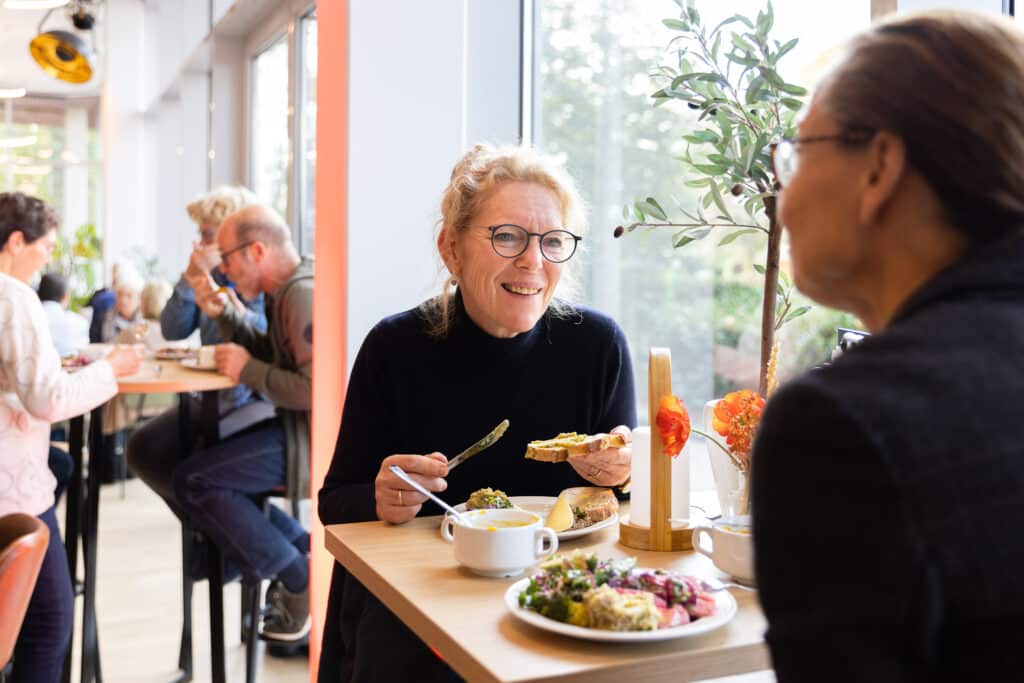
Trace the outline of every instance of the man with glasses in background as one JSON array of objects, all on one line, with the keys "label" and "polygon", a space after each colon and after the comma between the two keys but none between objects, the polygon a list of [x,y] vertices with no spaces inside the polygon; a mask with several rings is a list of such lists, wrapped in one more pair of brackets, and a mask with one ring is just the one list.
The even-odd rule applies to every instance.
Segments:
[{"label": "man with glasses in background", "polygon": [[[214,358],[219,372],[258,391],[275,406],[277,414],[193,455],[175,470],[175,494],[194,524],[210,537],[244,575],[273,580],[267,595],[268,612],[260,634],[267,640],[294,644],[309,633],[309,535],[299,522],[272,506],[269,518],[255,501],[258,497],[282,489],[290,500],[309,497],[309,413],[311,404],[313,259],[300,257],[291,241],[291,230],[272,209],[255,204],[227,217],[221,225],[217,238],[221,269],[234,288],[220,287],[210,276],[195,283],[197,303],[208,317],[216,321],[223,343],[216,347]],[[247,320],[241,298],[250,299],[265,294],[268,328],[265,333]]]},{"label": "man with glasses in background", "polygon": [[[204,314],[196,302],[195,287],[212,280],[214,287],[228,286],[228,280],[219,267],[221,257],[217,243],[218,228],[225,217],[256,201],[255,195],[246,188],[238,186],[221,186],[196,198],[186,206],[186,211],[198,233],[198,240],[193,241],[188,264],[160,315],[161,333],[166,340],[182,340],[192,337],[198,331],[200,342],[205,345],[217,344],[222,340],[215,321]],[[185,514],[176,497],[173,485],[174,473],[184,454],[190,452],[194,444],[179,444],[179,407],[175,406],[145,423],[128,438],[126,452],[129,468],[166,502],[169,508],[180,518]],[[248,386],[241,384],[218,393],[219,435],[224,438],[272,417],[274,413],[273,405],[265,401]],[[263,331],[267,325],[262,292],[244,299],[245,318],[254,328]],[[191,553],[190,574],[196,580],[206,576],[206,546],[195,542]],[[200,400],[188,400],[189,419],[195,424],[199,423],[201,408]],[[229,579],[238,573],[232,563],[228,563],[225,574]],[[192,431],[197,439],[200,429]]]}]

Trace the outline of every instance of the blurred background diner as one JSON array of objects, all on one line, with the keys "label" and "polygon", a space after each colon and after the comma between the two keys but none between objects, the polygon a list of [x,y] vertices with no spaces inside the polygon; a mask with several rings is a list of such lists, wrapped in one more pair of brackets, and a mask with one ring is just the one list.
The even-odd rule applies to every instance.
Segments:
[{"label": "blurred background diner", "polygon": [[[797,132],[794,122],[842,43],[877,20],[939,7],[977,11],[1021,23],[1023,12],[1008,0],[854,0],[826,3],[754,0],[695,0],[693,12],[673,0],[342,0],[318,3],[314,0],[0,0],[0,191],[40,199],[54,211],[53,249],[26,280],[54,348],[69,374],[91,369],[118,342],[139,343],[148,373],[172,363],[202,378],[205,371],[180,364],[225,341],[196,300],[196,283],[241,301],[253,326],[267,325],[268,290],[252,289],[250,298],[224,273],[220,224],[230,213],[255,204],[279,214],[297,256],[315,258],[309,431],[309,496],[268,498],[309,534],[310,635],[289,649],[260,643],[251,659],[242,641],[244,588],[233,576],[224,585],[227,678],[301,682],[317,675],[334,559],[326,550],[316,500],[333,458],[359,349],[381,319],[416,306],[438,293],[435,223],[442,189],[450,182],[453,162],[480,141],[496,148],[525,146],[555,158],[575,180],[589,229],[571,260],[578,284],[576,302],[616,320],[629,349],[639,423],[649,414],[645,372],[650,347],[668,347],[673,355],[673,386],[696,420],[702,405],[737,389],[758,389],[770,355],[781,384],[829,361],[845,330],[864,331],[868,322],[832,302],[815,303],[796,287],[789,237],[781,237],[777,288],[767,294],[778,315],[767,320],[776,344],[762,344],[769,226],[763,200],[774,200],[769,145]],[[112,456],[85,454],[79,474],[105,469],[122,484],[100,489],[96,603],[103,678],[113,682],[167,682],[179,675],[183,614],[182,544],[200,566],[212,546],[203,530],[183,540],[174,475],[181,457],[205,448],[199,398],[171,393],[117,398],[105,412]],[[707,78],[674,80],[701,60],[680,61],[682,25],[717,26],[725,23],[718,58],[765,67],[762,83],[739,86],[736,113],[761,128],[745,138],[724,109],[703,105],[718,95]],[[216,438],[231,438],[278,415],[274,402],[245,382],[218,395]],[[52,425],[53,455],[36,488],[51,495],[74,474],[75,435],[63,419]],[[193,680],[212,680],[209,586],[199,581],[194,594]],[[714,466],[702,436],[691,437],[690,487],[716,501]],[[70,681],[82,679],[82,620],[71,645]],[[231,241],[230,265],[256,253]],[[72,491],[65,490],[53,512],[63,523]],[[762,683],[775,677],[767,670],[737,679]],[[965,79],[969,101],[985,104]],[[773,60],[756,49],[760,35]]]}]

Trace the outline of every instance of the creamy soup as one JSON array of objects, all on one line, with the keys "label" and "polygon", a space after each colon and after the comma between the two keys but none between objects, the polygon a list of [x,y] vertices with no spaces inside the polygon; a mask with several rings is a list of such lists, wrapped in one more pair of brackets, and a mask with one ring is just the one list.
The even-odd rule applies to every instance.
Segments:
[{"label": "creamy soup", "polygon": [[501,528],[521,527],[530,525],[533,521],[505,520],[494,520],[482,519],[473,521],[473,526],[491,531]]}]

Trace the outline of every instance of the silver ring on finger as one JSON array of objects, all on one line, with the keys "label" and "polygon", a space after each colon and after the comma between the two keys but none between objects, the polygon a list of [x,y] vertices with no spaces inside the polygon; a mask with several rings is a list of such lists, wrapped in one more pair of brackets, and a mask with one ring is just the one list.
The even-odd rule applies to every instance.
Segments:
[{"label": "silver ring on finger", "polygon": [[398,498],[399,506],[404,506],[403,497],[403,492],[402,490],[398,490]]}]

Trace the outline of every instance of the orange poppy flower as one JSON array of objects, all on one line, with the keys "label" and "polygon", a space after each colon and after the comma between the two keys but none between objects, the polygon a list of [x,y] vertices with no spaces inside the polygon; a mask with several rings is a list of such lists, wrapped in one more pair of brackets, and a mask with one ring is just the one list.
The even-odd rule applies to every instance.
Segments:
[{"label": "orange poppy flower", "polygon": [[716,432],[725,438],[728,448],[739,459],[743,472],[749,469],[753,438],[760,421],[765,402],[762,396],[751,390],[743,390],[729,393],[714,406],[712,426]]},{"label": "orange poppy flower", "polygon": [[663,449],[666,454],[675,457],[681,452],[690,435],[691,425],[689,416],[684,406],[678,397],[670,394],[665,396],[661,399],[656,417],[656,426],[663,443]]}]

